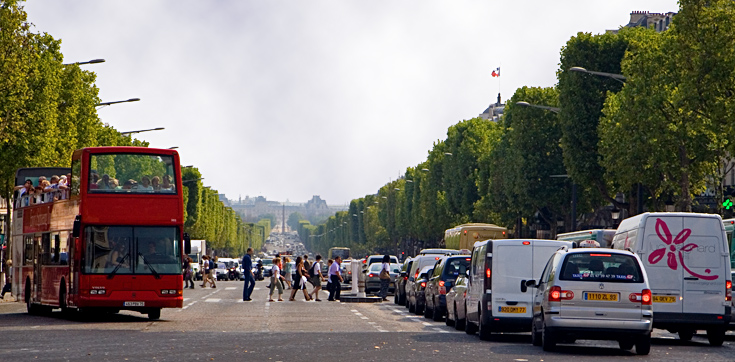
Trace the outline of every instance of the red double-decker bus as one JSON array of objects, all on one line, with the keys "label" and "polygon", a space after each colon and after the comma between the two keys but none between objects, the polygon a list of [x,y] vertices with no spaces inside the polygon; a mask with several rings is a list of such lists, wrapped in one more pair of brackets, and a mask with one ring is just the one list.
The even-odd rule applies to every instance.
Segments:
[{"label": "red double-decker bus", "polygon": [[[183,303],[182,256],[188,253],[189,241],[183,230],[184,224],[181,174],[178,154],[174,150],[137,147],[97,147],[80,149],[73,153],[71,169],[67,169],[67,185],[31,193],[23,189],[15,192],[12,234],[13,292],[25,301],[30,314],[39,314],[58,308],[65,310],[117,312],[121,310],[132,310],[147,314],[151,320],[160,318],[161,308],[181,308]],[[41,174],[49,180],[53,173],[59,176],[65,169],[41,169],[18,169],[16,184],[21,185],[29,179],[35,187]]]}]

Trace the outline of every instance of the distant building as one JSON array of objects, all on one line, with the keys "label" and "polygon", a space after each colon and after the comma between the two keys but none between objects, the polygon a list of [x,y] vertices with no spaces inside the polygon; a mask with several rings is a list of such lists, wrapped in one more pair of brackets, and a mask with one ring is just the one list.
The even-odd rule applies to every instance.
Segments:
[{"label": "distant building", "polygon": [[[629,28],[636,27],[654,28],[658,33],[669,29],[673,18],[677,14],[673,12],[663,13],[650,13],[646,11],[634,11],[630,13],[630,22],[624,26]],[[607,30],[608,33],[617,33],[619,30]]]},{"label": "distant building", "polygon": [[314,195],[310,200],[305,203],[269,201],[263,196],[241,198],[237,201],[234,200],[230,201],[233,209],[241,215],[246,221],[256,221],[261,216],[267,214],[273,214],[276,218],[275,226],[281,224],[285,221],[282,220],[284,211],[286,220],[291,213],[298,212],[306,219],[314,224],[333,215],[338,211],[343,211],[348,209],[348,205],[328,205],[326,201],[322,199],[318,195]]},{"label": "distant building", "polygon": [[501,96],[498,92],[497,102],[489,105],[489,107],[482,113],[478,117],[483,119],[490,120],[496,122],[499,120],[502,115],[504,110],[505,104],[501,103]]}]

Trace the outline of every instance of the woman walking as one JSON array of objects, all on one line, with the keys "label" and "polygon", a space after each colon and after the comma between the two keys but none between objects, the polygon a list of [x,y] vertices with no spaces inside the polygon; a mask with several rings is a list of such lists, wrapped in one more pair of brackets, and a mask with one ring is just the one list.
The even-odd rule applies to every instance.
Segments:
[{"label": "woman walking", "polygon": [[194,288],[194,286],[192,268],[191,264],[194,260],[188,256],[185,260],[184,265],[184,274],[183,279],[185,283],[184,289],[185,288],[195,289]]},{"label": "woman walking", "polygon": [[290,258],[287,256],[285,256],[283,261],[284,265],[283,264],[283,269],[285,276],[285,280],[288,285],[288,289],[292,289],[292,281],[293,279],[292,274],[293,272]]},{"label": "woman walking", "polygon": [[269,302],[275,302],[272,298],[275,289],[278,289],[278,301],[283,301],[282,297],[283,293],[283,285],[281,281],[284,277],[280,274],[281,264],[281,258],[277,257],[273,259],[273,262],[271,274],[270,287]]},{"label": "woman walking", "polygon": [[322,283],[325,279],[322,273],[321,268],[321,263],[322,257],[317,253],[315,262],[311,265],[310,282],[314,286],[314,290],[309,294],[315,301],[320,302],[319,296],[319,292],[322,288]]},{"label": "woman walking", "polygon": [[301,289],[303,292],[306,301],[309,301],[310,299],[309,295],[306,289],[306,282],[303,280],[306,279],[308,274],[303,265],[302,257],[297,257],[296,262],[295,269],[297,277],[293,282],[293,289],[289,301],[294,301],[297,290]]},{"label": "woman walking", "polygon": [[383,301],[387,301],[388,290],[391,278],[390,275],[390,256],[385,254],[382,260],[382,264],[379,276],[380,282],[380,291],[378,295],[382,298]]}]

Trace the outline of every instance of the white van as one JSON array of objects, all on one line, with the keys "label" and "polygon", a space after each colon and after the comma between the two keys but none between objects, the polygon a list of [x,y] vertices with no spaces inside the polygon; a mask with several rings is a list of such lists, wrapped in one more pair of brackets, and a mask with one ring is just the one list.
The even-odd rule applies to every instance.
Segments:
[{"label": "white van", "polygon": [[526,280],[539,280],[546,264],[555,251],[564,246],[572,248],[574,242],[566,241],[530,239],[502,239],[475,242],[468,272],[468,285],[465,303],[466,317],[465,331],[470,334],[478,331],[481,339],[488,340],[493,332],[519,332],[530,331],[533,315],[533,306],[534,290],[527,290]]},{"label": "white van", "polygon": [[722,345],[727,327],[731,317],[732,281],[730,273],[730,257],[723,223],[720,215],[691,213],[644,213],[621,221],[613,240],[613,248],[630,250],[638,255],[644,264],[653,296],[654,328],[666,329],[673,333],[678,333],[681,340],[689,340],[697,330],[706,330],[711,345]]}]

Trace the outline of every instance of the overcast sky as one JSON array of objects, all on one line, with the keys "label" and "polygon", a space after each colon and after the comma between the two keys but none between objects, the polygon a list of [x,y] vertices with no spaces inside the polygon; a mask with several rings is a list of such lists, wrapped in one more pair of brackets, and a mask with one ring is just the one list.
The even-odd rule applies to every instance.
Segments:
[{"label": "overcast sky", "polygon": [[[479,115],[501,93],[504,102],[519,86],[555,86],[560,49],[577,32],[599,33],[628,24],[631,11],[667,12],[679,10],[674,0],[391,1],[243,1],[134,1],[30,0],[24,6],[35,29],[61,40],[66,63],[104,58],[106,63],[82,66],[97,73],[97,82],[103,102],[139,97],[142,101],[99,108],[100,118],[122,132],[163,126],[166,130],[138,134],[157,148],[179,147],[182,165],[196,165],[204,175],[203,183],[236,200],[240,196],[263,196],[270,200],[303,202],[318,194],[330,204],[343,204],[376,191],[384,184],[404,173],[406,168],[422,163],[435,142],[446,138],[447,127]],[[501,78],[492,78],[491,71],[501,66]]]}]

